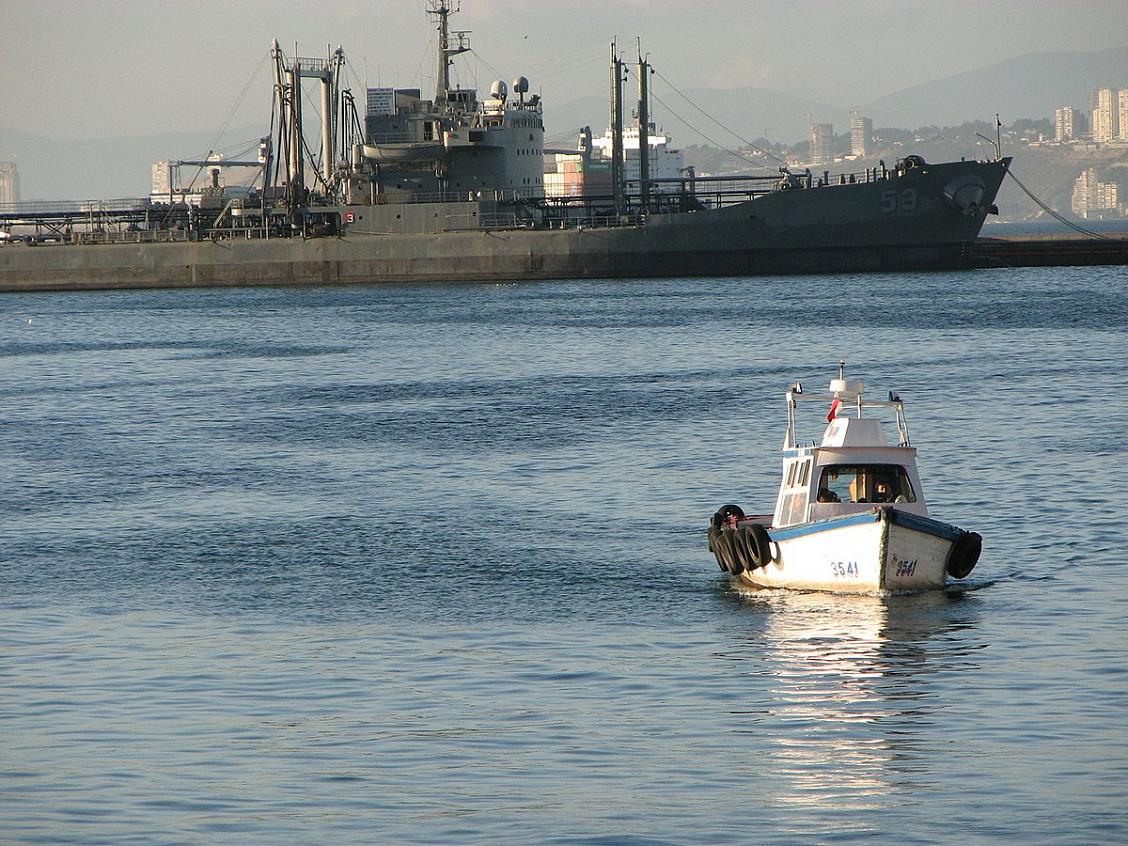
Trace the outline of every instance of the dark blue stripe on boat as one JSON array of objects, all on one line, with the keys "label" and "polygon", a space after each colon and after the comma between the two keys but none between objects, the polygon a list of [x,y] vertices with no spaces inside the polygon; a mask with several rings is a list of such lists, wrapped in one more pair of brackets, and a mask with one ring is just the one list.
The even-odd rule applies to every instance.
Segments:
[{"label": "dark blue stripe on boat", "polygon": [[877,521],[879,515],[874,510],[868,510],[860,513],[791,527],[785,529],[773,530],[770,534],[772,540],[784,540],[824,531],[829,531],[838,528]]},{"label": "dark blue stripe on boat", "polygon": [[[772,540],[785,540],[834,529],[873,522],[880,519],[880,511],[875,509],[859,513],[771,531]],[[892,523],[917,531],[953,541],[963,534],[963,530],[946,523],[895,509],[889,509]]]},{"label": "dark blue stripe on boat", "polygon": [[904,527],[939,537],[943,539],[954,541],[965,532],[961,529],[949,524],[929,518],[893,509],[892,514],[893,522]]}]

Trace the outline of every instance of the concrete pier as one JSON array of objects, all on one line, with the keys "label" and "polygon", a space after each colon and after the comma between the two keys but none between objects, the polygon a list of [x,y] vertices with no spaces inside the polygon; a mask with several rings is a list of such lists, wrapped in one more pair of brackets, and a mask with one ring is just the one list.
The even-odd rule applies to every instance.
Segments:
[{"label": "concrete pier", "polygon": [[1084,234],[1020,235],[981,237],[969,247],[966,256],[969,266],[981,268],[998,267],[1114,265],[1128,265],[1128,232],[1116,232],[1095,238]]},{"label": "concrete pier", "polygon": [[438,239],[425,235],[398,235],[367,244],[355,238],[252,240],[165,244],[57,245],[6,244],[0,248],[0,292],[63,291],[138,288],[191,288],[360,283],[608,278],[741,276],[922,271],[955,271],[1003,267],[1128,265],[1128,232],[1100,238],[1067,235],[991,237],[963,244],[802,249],[726,248],[716,241],[698,246],[665,242],[656,226],[640,238],[623,229],[586,232],[538,232],[520,231],[449,234]]}]

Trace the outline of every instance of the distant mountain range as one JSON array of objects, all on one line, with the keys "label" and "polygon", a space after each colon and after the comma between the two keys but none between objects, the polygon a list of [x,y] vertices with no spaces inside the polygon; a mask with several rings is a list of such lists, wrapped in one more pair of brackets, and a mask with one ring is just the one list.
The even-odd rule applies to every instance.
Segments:
[{"label": "distant mountain range", "polygon": [[[860,104],[831,104],[793,97],[785,92],[760,88],[688,90],[690,102],[660,86],[656,92],[663,100],[654,102],[655,120],[681,145],[738,146],[740,140],[704,115],[710,115],[744,139],[766,138],[791,143],[805,139],[809,120],[833,123],[838,134],[848,131],[850,105],[872,119],[875,127],[915,128],[930,125],[958,125],[968,120],[991,119],[997,111],[1006,125],[1020,118],[1052,118],[1054,109],[1065,104],[1087,109],[1089,91],[1096,87],[1128,87],[1128,46],[1104,51],[1044,53],[1019,56],[977,70],[912,87]],[[14,159],[19,167],[23,199],[106,199],[147,195],[151,181],[151,165],[158,160],[203,157],[212,139],[211,132],[177,133],[114,139],[45,139],[20,130],[0,128],[0,160]],[[573,146],[572,133],[589,124],[598,135],[607,125],[607,96],[601,92],[566,104],[546,103],[546,138],[553,139],[549,146]],[[247,127],[228,130],[221,145],[226,148],[265,132],[265,128]]]},{"label": "distant mountain range", "polygon": [[1128,46],[1103,51],[1038,53],[1020,56],[977,70],[908,88],[863,104],[857,108],[874,119],[874,126],[895,126],[913,128],[929,125],[956,125],[972,119],[991,120],[997,112],[1005,125],[1023,118],[1053,118],[1055,108],[1068,105],[1087,110],[1089,92],[1096,87],[1128,88],[1128,50]]},{"label": "distant mountain range", "polygon": [[[809,122],[832,123],[837,134],[849,131],[849,111],[854,108],[873,120],[873,126],[912,129],[928,125],[955,126],[971,120],[992,120],[997,112],[1006,125],[1023,118],[1050,118],[1064,104],[1087,110],[1089,90],[1098,87],[1128,87],[1128,46],[1106,50],[1027,54],[972,71],[911,87],[859,104],[833,104],[794,97],[782,91],[760,88],[686,90],[692,105],[676,94],[658,91],[665,103],[654,103],[655,120],[674,136],[676,143],[732,146],[740,141],[701,114],[695,105],[745,139],[761,138],[792,144],[806,139]],[[546,133],[555,136],[587,124],[600,134],[608,122],[607,95],[546,107]]]}]

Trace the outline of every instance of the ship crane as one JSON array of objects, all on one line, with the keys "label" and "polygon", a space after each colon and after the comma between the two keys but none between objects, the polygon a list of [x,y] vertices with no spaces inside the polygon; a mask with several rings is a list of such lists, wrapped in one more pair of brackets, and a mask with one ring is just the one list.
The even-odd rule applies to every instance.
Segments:
[{"label": "ship crane", "polygon": [[321,168],[317,176],[327,193],[332,193],[335,167],[334,141],[337,130],[340,96],[340,82],[345,59],[344,51],[339,47],[327,58],[296,57],[288,61],[276,40],[272,43],[271,54],[275,64],[275,97],[279,112],[278,147],[284,157],[285,167],[285,182],[290,188],[293,200],[297,201],[305,192],[305,161],[307,149],[302,112],[302,79],[320,80],[321,106]]}]

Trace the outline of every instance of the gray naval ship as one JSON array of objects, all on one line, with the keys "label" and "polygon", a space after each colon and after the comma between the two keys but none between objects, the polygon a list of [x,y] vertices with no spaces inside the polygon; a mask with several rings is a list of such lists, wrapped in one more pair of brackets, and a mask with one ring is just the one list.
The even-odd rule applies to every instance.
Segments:
[{"label": "gray naval ship", "polygon": [[[103,288],[725,275],[959,268],[992,206],[1011,159],[930,163],[915,155],[855,174],[781,172],[760,177],[651,177],[649,163],[648,66],[640,57],[636,171],[626,178],[623,118],[624,64],[612,43],[610,177],[575,194],[545,195],[543,104],[524,78],[494,82],[488,96],[449,83],[454,58],[469,49],[468,33],[451,31],[448,0],[428,0],[437,31],[436,89],[431,100],[414,91],[377,89],[362,110],[340,83],[345,59],[340,49],[322,60],[285,56],[275,41],[273,127],[259,149],[260,180],[252,192],[232,197],[218,182],[205,188],[196,204],[158,199],[121,205],[94,203],[38,211],[0,210],[0,231],[37,232],[37,238],[11,235],[0,251],[0,291]],[[302,115],[303,81],[320,83],[320,138],[310,138]],[[590,131],[575,153],[591,157]]]}]

